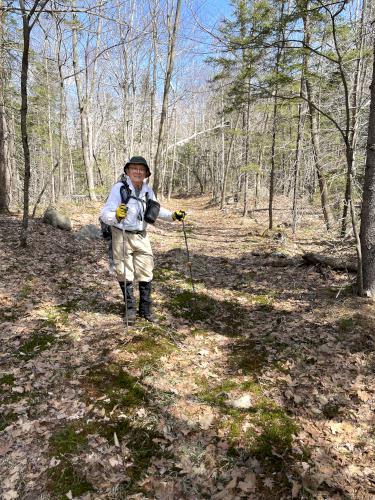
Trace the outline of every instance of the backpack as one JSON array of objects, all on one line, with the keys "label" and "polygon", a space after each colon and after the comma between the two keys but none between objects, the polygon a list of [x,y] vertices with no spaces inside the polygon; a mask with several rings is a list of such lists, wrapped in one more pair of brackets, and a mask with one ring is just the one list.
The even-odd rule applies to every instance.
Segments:
[{"label": "backpack", "polygon": [[[160,210],[160,204],[153,200],[149,199],[148,191],[146,194],[146,202],[137,197],[133,195],[129,186],[125,179],[121,179],[122,184],[123,184],[120,188],[120,194],[122,203],[127,204],[130,198],[132,198],[142,202],[146,204],[146,208],[144,214],[144,220],[148,223],[154,223],[156,220]],[[110,240],[112,237],[111,226],[102,221],[100,217],[99,220],[101,227],[102,237],[107,240]]]}]

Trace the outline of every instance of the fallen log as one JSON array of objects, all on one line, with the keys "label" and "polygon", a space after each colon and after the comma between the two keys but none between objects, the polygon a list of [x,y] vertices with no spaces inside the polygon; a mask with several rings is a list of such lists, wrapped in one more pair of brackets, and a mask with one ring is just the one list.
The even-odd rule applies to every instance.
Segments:
[{"label": "fallen log", "polygon": [[357,261],[346,261],[339,258],[334,257],[315,253],[305,253],[302,257],[305,262],[309,264],[319,264],[338,270],[343,270],[351,272],[357,272]]}]

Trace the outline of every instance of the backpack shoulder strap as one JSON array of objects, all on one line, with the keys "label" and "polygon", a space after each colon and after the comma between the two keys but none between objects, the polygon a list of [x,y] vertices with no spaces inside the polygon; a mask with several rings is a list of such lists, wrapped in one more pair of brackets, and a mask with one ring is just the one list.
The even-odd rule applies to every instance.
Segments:
[{"label": "backpack shoulder strap", "polygon": [[122,185],[120,188],[120,192],[122,203],[127,204],[131,196],[131,190],[128,184],[125,180],[122,181]]}]

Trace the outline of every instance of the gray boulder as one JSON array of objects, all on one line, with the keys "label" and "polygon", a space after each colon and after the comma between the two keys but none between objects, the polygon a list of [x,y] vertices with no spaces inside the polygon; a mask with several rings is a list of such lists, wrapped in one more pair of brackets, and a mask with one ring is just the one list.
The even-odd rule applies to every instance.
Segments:
[{"label": "gray boulder", "polygon": [[71,231],[72,229],[72,223],[71,219],[57,210],[56,208],[49,206],[45,212],[43,216],[43,222],[51,225],[60,229]]},{"label": "gray boulder", "polygon": [[83,226],[76,234],[75,237],[78,240],[82,240],[86,239],[91,240],[98,240],[102,239],[102,235],[101,228],[93,224]]}]

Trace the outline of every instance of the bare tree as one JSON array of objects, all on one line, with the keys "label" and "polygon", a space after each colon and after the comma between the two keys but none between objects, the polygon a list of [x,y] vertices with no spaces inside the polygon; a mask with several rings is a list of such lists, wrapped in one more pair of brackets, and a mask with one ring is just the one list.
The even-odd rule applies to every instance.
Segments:
[{"label": "bare tree", "polygon": [[[163,96],[161,115],[160,119],[157,146],[154,163],[154,179],[153,188],[156,194],[158,191],[161,177],[160,172],[160,162],[162,155],[162,147],[164,136],[164,131],[167,115],[168,101],[174,62],[174,51],[181,7],[181,0],[177,0],[174,15],[173,14],[173,9],[170,15],[168,26],[169,30],[169,37],[167,61],[166,73],[165,78]],[[173,22],[171,19],[173,15]]]},{"label": "bare tree", "polygon": [[3,26],[5,13],[2,0],[0,0],[0,212],[9,212],[11,188],[10,181],[10,170],[8,162],[7,145],[7,124],[5,106],[5,92],[4,88],[5,82],[5,62],[4,39],[4,30]]},{"label": "bare tree", "polygon": [[370,111],[368,129],[367,152],[362,207],[362,213],[360,233],[362,257],[362,276],[359,277],[363,279],[363,290],[361,290],[361,281],[359,284],[359,292],[363,291],[366,296],[375,297],[375,39],[374,41],[373,72],[371,87],[371,96]]},{"label": "bare tree", "polygon": [[30,151],[28,137],[27,115],[28,111],[28,89],[27,87],[28,81],[30,38],[31,32],[47,4],[49,0],[40,1],[36,0],[32,3],[30,10],[26,9],[24,0],[19,0],[19,3],[22,15],[23,37],[23,47],[21,73],[21,130],[24,159],[24,166],[25,170],[24,181],[24,199],[22,228],[20,238],[21,247],[27,247],[27,238],[29,218],[29,193],[31,172]]},{"label": "bare tree", "polygon": [[[89,56],[89,47],[86,45],[84,57],[85,57],[85,67],[83,71],[79,64],[78,43],[78,36],[79,20],[76,12],[73,12],[73,35],[72,39],[73,49],[73,64],[80,119],[80,124],[81,142],[89,196],[92,201],[96,201],[94,170],[93,131],[93,121],[92,110],[96,78],[96,65],[101,41],[102,19],[100,13],[102,6],[102,0],[99,1],[99,13],[96,20],[95,43],[94,53]],[[84,82],[82,82],[82,72],[84,77]]]}]

